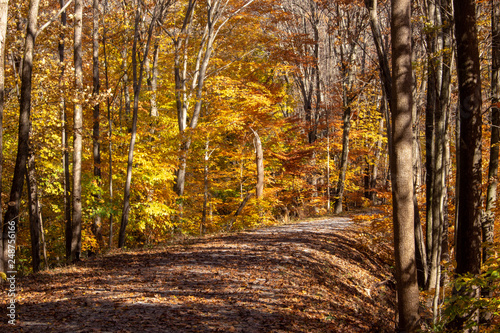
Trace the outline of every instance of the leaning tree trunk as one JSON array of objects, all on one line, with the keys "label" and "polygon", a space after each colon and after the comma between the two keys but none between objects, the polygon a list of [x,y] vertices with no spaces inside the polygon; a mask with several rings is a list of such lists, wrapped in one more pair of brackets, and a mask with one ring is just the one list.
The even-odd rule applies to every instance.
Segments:
[{"label": "leaning tree trunk", "polygon": [[[19,122],[17,155],[14,170],[14,174],[11,189],[9,203],[4,219],[3,230],[3,259],[5,265],[7,261],[9,248],[7,242],[8,228],[13,221],[14,230],[10,230],[16,237],[18,227],[20,204],[27,164],[29,139],[31,104],[32,74],[35,40],[37,29],[37,24],[39,4],[40,0],[31,0],[29,10],[22,69]],[[8,268],[4,265],[4,269]]]},{"label": "leaning tree trunk", "polygon": [[394,227],[394,241],[396,272],[398,307],[399,320],[397,329],[402,332],[415,332],[418,327],[419,316],[418,312],[419,296],[415,255],[414,220],[413,181],[413,161],[412,154],[413,146],[412,111],[412,76],[411,53],[411,0],[393,0],[391,24],[393,81],[392,101],[391,105],[393,129],[393,155],[391,159]]},{"label": "leaning tree trunk", "polygon": [[[480,273],[481,263],[481,186],[482,182],[481,175],[481,145],[482,129],[481,106],[482,102],[481,95],[480,63],[477,34],[475,0],[454,0],[455,28],[457,47],[457,66],[459,90],[460,116],[460,150],[459,198],[458,219],[456,235],[456,274],[471,274],[476,275]],[[470,329],[465,327],[466,322],[477,321],[477,310],[456,317],[450,325],[451,328],[465,332],[476,331],[477,327]],[[460,290],[461,294],[466,292],[469,297],[479,297],[479,286],[469,290]]]}]

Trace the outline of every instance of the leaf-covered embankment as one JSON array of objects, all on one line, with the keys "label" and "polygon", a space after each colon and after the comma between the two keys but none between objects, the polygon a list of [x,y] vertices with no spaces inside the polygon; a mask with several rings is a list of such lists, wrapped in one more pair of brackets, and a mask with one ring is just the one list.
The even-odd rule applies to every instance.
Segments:
[{"label": "leaf-covered embankment", "polygon": [[[113,253],[68,267],[18,279],[19,295],[17,302],[18,323],[17,332],[134,332],[138,329],[145,332],[388,332],[394,329],[394,291],[391,287],[389,266],[378,258],[361,239],[355,225],[342,218],[328,219],[219,236],[198,238],[187,244],[175,245],[149,250]],[[6,318],[5,302],[0,311],[2,319]]]}]

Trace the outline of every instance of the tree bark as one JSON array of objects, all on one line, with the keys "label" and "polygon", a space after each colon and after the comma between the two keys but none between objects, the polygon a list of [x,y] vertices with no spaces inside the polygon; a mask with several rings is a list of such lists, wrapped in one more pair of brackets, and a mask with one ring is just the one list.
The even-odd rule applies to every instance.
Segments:
[{"label": "tree bark", "polygon": [[20,203],[25,177],[28,154],[30,124],[31,104],[32,75],[34,51],[38,17],[39,0],[31,0],[29,10],[22,69],[19,121],[18,140],[18,147],[8,207],[4,219],[3,230],[4,240],[3,255],[4,265],[6,262],[8,253],[7,240],[6,236],[8,231],[9,222],[14,221],[14,234],[17,235],[19,216]]},{"label": "tree bark", "polygon": [[74,27],[74,62],[75,74],[76,102],[74,108],[74,126],[73,157],[73,215],[72,230],[71,253],[71,261],[80,261],[81,247],[82,209],[81,194],[82,193],[81,182],[82,152],[83,136],[83,111],[82,107],[83,91],[82,49],[82,45],[83,5],[82,0],[75,0],[74,15],[75,20]]},{"label": "tree bark", "polygon": [[[93,108],[93,145],[94,175],[97,187],[97,192],[94,196],[97,202],[97,206],[98,208],[101,197],[101,162],[100,139],[99,141],[100,133],[100,106],[98,102]],[[99,13],[100,9],[99,0],[93,0],[93,25],[92,30],[93,52],[93,96],[98,97],[100,91],[99,64]],[[101,220],[100,212],[94,212],[92,230],[99,243],[102,243]]]},{"label": "tree bark", "polygon": [[264,183],[264,164],[262,144],[259,136],[256,131],[252,130],[254,135],[254,141],[256,156],[257,181],[256,184],[256,198],[261,199],[263,195]]},{"label": "tree bark", "polygon": [[40,240],[40,235],[42,228],[40,219],[41,215],[39,208],[38,193],[38,188],[36,179],[35,156],[32,144],[30,144],[27,165],[27,173],[26,175],[28,191],[29,218],[30,222],[30,231],[32,251],[32,264],[33,272],[36,273],[40,270],[41,255]]},{"label": "tree bark", "polygon": [[500,141],[500,3],[495,0],[492,4],[491,22],[492,40],[491,99],[491,130],[490,153],[488,173],[488,185],[486,197],[486,210],[482,225],[483,257],[483,263],[491,257],[489,250],[494,239],[494,227],[495,215],[494,211],[496,207],[498,179],[499,153],[500,149],[499,145]]},{"label": "tree bark", "polygon": [[[63,196],[65,219],[65,240],[66,260],[71,261],[71,250],[72,228],[72,215],[70,183],[69,156],[68,131],[68,125],[66,109],[66,101],[64,96],[61,96],[60,102],[61,112],[61,122],[62,126],[61,137],[61,147],[63,154],[62,158],[63,176],[62,184],[63,190]],[[64,60],[65,58],[64,53],[65,49],[64,38],[64,34],[61,32],[58,48],[59,61],[61,70],[60,75],[60,88],[62,89],[63,80],[65,71]],[[61,25],[66,27],[66,11],[61,12]],[[60,7],[63,8],[64,4],[64,0],[59,0]]]},{"label": "tree bark", "polygon": [[413,161],[412,154],[413,146],[412,111],[412,77],[411,54],[411,0],[392,0],[392,15],[391,19],[393,88],[391,105],[393,130],[393,155],[391,159],[394,227],[394,241],[399,321],[397,329],[401,332],[415,332],[418,327],[419,317],[418,311],[419,297],[415,253],[414,220],[413,181]]},{"label": "tree bark", "polygon": [[[125,245],[125,233],[129,218],[130,206],[130,196],[132,176],[134,149],[136,140],[139,103],[139,99],[143,76],[144,70],[144,60],[140,62],[139,68],[138,68],[137,60],[138,54],[137,45],[139,38],[139,28],[141,16],[142,16],[140,6],[138,6],[136,10],[134,40],[132,50],[132,63],[133,75],[134,97],[133,113],[131,135],[128,157],[126,182],[124,192],[124,199],[121,222],[119,234],[119,238],[118,247],[121,248]],[[147,58],[154,27],[156,22],[160,4],[156,4],[152,19],[148,31],[147,39],[144,51],[143,59]]]},{"label": "tree bark", "polygon": [[[111,101],[109,95],[107,98],[107,109],[108,131],[108,157],[109,177],[108,175],[109,186],[110,206],[113,207],[113,171],[112,167],[113,163],[112,154],[112,138],[113,126],[111,114]],[[105,18],[107,10],[107,0],[105,0],[103,11],[102,19],[103,33],[103,49],[105,72],[105,77],[106,91],[108,91],[109,87],[108,69],[107,46],[107,31],[105,23]],[[109,248],[112,248],[113,242],[113,214],[111,211],[109,214],[109,235],[108,244]]]},{"label": "tree bark", "polygon": [[[7,28],[8,6],[8,0],[0,0],[0,256],[4,253],[3,249],[5,240],[7,240],[7,234],[3,233],[3,213],[1,196],[2,192],[3,174],[3,117],[5,102],[5,94],[4,90],[5,78],[5,56],[6,34]],[[5,272],[4,263],[1,257],[0,260],[0,272]]]},{"label": "tree bark", "polygon": [[[458,197],[459,197],[458,220],[456,234],[456,274],[479,274],[481,265],[481,164],[481,139],[482,135],[480,62],[477,36],[475,0],[454,0],[455,29],[457,48],[457,66],[459,90],[460,112],[460,160],[459,164],[460,172],[458,176],[460,185]],[[457,316],[450,326],[464,332],[471,332],[477,329],[467,329],[463,326],[467,320],[477,321],[477,311],[461,316]],[[475,289],[470,296],[477,297],[480,291]]]}]

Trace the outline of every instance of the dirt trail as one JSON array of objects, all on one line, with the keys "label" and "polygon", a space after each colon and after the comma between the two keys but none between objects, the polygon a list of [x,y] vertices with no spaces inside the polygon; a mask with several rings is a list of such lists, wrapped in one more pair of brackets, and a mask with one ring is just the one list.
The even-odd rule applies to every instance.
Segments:
[{"label": "dirt trail", "polygon": [[6,326],[6,292],[2,290],[2,302],[0,331],[5,332],[249,332],[392,332],[394,325],[394,291],[390,288],[388,267],[376,257],[358,235],[356,226],[346,218],[332,218],[322,220],[256,230],[227,235],[198,238],[190,244],[170,246],[157,249],[115,253],[80,263],[76,266],[58,269],[18,280],[19,295],[16,306],[18,317],[17,326]]}]

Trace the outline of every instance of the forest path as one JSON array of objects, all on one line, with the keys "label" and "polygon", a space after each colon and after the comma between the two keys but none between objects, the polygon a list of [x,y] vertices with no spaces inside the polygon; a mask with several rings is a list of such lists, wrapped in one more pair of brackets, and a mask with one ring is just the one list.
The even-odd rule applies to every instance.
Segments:
[{"label": "forest path", "polygon": [[84,261],[75,266],[61,268],[18,279],[17,326],[6,326],[6,297],[2,297],[0,332],[243,332],[247,333],[280,332],[392,332],[394,325],[394,292],[386,282],[390,275],[387,264],[383,263],[369,247],[356,226],[347,218],[335,217],[325,219],[224,235],[197,238],[190,244],[174,245],[156,249],[114,253]]}]

